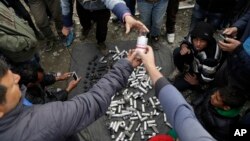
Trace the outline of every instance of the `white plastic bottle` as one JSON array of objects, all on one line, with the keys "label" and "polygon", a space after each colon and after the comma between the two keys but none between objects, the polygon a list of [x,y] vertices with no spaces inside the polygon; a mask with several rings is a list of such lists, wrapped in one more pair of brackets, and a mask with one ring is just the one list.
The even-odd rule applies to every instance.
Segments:
[{"label": "white plastic bottle", "polygon": [[137,42],[135,51],[138,53],[138,52],[142,52],[145,53],[146,51],[147,44],[148,42],[148,38],[146,36],[147,33],[145,32],[141,32],[137,39]]}]

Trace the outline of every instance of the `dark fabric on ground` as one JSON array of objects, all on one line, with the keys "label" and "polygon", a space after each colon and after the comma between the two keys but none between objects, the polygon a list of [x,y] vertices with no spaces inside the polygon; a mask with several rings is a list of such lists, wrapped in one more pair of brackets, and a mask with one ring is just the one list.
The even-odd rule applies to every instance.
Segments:
[{"label": "dark fabric on ground", "polygon": [[[101,55],[99,51],[97,50],[96,45],[95,43],[85,43],[74,46],[72,50],[71,66],[70,71],[76,71],[79,77],[83,77],[81,81],[78,85],[72,92],[70,96],[71,97],[72,97],[78,94],[82,94],[84,91],[84,81],[87,71],[88,63],[97,55],[99,56],[98,60],[99,59]],[[110,121],[107,116],[103,116],[84,130],[83,130],[77,135],[79,136],[81,141],[111,141],[110,134],[107,128],[106,123]],[[172,53],[170,49],[164,45],[160,43],[156,45],[158,45],[160,49],[157,51],[155,51],[155,57],[156,65],[162,67],[161,73],[162,72],[164,76],[167,76],[172,72],[173,68]],[[124,50],[128,50],[135,47],[136,41],[120,41],[122,42],[110,43],[106,43],[107,47],[113,51],[116,45],[120,51]],[[161,112],[160,116],[154,117],[154,118],[157,122],[157,129],[158,129],[160,133],[166,133],[168,129],[168,128],[163,121],[163,115]],[[153,89],[149,91],[149,93],[144,96],[145,100],[147,101],[149,96],[154,96],[154,89]],[[141,140],[140,137],[140,131],[138,131],[135,136],[133,140],[138,141],[136,140]],[[135,129],[138,123],[136,120],[133,130]],[[137,107],[140,108],[141,106],[138,101],[137,103]],[[117,137],[120,131],[114,135]],[[151,104],[148,108],[152,108]]]}]

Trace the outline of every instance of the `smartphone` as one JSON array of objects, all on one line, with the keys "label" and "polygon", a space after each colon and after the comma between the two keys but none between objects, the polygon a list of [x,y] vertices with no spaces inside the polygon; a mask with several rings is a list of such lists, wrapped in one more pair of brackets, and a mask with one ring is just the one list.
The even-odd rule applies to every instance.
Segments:
[{"label": "smartphone", "polygon": [[79,78],[76,73],[77,72],[72,72],[72,78],[73,76],[74,80],[78,80]]},{"label": "smartphone", "polygon": [[224,41],[225,43],[226,37],[226,36],[220,33],[216,33],[215,35],[215,39],[218,41]]}]

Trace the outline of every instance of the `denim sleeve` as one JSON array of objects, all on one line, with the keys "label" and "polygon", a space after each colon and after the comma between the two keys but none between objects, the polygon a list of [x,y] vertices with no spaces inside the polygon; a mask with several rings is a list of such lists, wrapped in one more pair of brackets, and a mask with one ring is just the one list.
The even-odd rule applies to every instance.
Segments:
[{"label": "denim sleeve", "polygon": [[64,26],[69,27],[71,27],[73,25],[72,16],[70,13],[71,13],[71,7],[70,9],[72,2],[68,2],[73,0],[60,0],[61,2],[62,17],[62,21]]},{"label": "denim sleeve", "polygon": [[205,141],[211,141],[215,140],[202,126],[197,119],[192,108],[186,101],[183,97],[181,93],[173,86],[170,84],[166,84],[159,92],[159,98],[160,102],[163,107],[163,109],[167,116],[169,121],[177,133],[180,140],[191,141],[196,141],[200,140]]},{"label": "denim sleeve", "polygon": [[102,3],[103,1],[106,7],[107,5],[108,9],[109,9],[118,17],[121,22],[123,19],[124,14],[129,13],[131,13],[129,9],[126,5],[124,1],[122,0],[102,0]]}]

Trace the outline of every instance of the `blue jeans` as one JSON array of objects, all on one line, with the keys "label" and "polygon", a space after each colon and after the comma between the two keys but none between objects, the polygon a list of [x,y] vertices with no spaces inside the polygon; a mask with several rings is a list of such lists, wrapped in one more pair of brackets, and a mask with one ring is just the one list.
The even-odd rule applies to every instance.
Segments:
[{"label": "blue jeans", "polygon": [[137,3],[138,9],[140,14],[140,18],[141,20],[147,27],[150,31],[151,36],[159,36],[160,34],[161,27],[163,22],[164,15],[165,15],[168,3],[168,0],[160,0],[159,2],[153,3],[146,2],[145,0],[138,0]]},{"label": "blue jeans", "polygon": [[221,23],[223,18],[223,14],[221,13],[213,13],[203,9],[196,3],[193,9],[192,17],[191,19],[190,30],[188,31],[192,31],[197,23],[201,21],[205,21],[206,19],[206,22],[211,24],[214,28],[215,30],[218,29],[219,29]]},{"label": "blue jeans", "polygon": [[130,10],[132,15],[135,15],[135,10],[136,0],[124,0],[127,6]]}]

